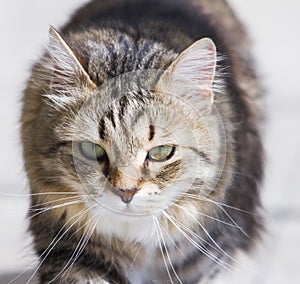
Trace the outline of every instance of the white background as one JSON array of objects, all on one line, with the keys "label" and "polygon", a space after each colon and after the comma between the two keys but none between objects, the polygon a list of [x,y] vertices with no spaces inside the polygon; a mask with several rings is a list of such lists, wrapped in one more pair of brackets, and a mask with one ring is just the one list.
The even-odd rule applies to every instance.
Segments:
[{"label": "white background", "polygon": [[[300,237],[300,98],[299,84],[300,48],[300,0],[254,0],[250,1],[240,0],[229,0],[247,27],[254,43],[254,51],[258,64],[258,69],[266,88],[266,112],[268,119],[264,133],[267,156],[267,171],[263,194],[263,198],[267,217],[268,233],[263,244],[253,256],[254,261],[242,259],[239,271],[229,283],[247,283],[264,284],[299,283],[300,253],[299,241]],[[12,196],[27,193],[26,183],[22,169],[22,164],[18,133],[21,93],[31,65],[47,41],[49,25],[59,26],[67,20],[72,11],[85,1],[81,0],[48,1],[34,0],[1,0],[0,6],[0,138],[0,284],[8,282],[1,276],[18,271],[30,263],[32,256],[29,236],[25,234],[26,228],[25,216],[28,198]]]}]

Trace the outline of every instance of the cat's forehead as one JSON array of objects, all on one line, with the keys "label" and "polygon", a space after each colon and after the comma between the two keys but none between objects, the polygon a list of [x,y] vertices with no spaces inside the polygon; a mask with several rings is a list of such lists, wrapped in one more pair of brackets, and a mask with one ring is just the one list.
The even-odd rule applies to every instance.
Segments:
[{"label": "cat's forehead", "polygon": [[[136,150],[146,146],[149,147],[157,145],[172,144],[181,144],[176,140],[181,140],[186,137],[190,137],[189,130],[190,120],[182,107],[182,101],[177,99],[166,96],[161,96],[156,92],[149,89],[140,88],[134,83],[135,87],[131,85],[130,88],[123,88],[124,84],[110,86],[106,88],[102,86],[95,91],[92,95],[87,96],[82,104],[78,105],[74,119],[69,119],[69,112],[64,112],[64,121],[59,123],[57,131],[61,140],[72,141],[91,141],[114,149],[118,148],[123,152],[136,152]],[[152,140],[148,138],[152,136]]]},{"label": "cat's forehead", "polygon": [[[104,138],[106,132],[117,133],[121,131],[122,136],[139,136],[152,125],[153,126],[165,128],[170,123],[165,123],[170,115],[170,105],[164,105],[163,101],[158,98],[155,93],[145,90],[141,90],[137,92],[131,92],[108,100],[104,106],[102,99],[97,100],[95,104],[97,107],[96,114],[97,112],[96,123],[97,121],[100,135],[100,138]],[[106,127],[108,127],[108,131],[106,131]]]},{"label": "cat's forehead", "polygon": [[139,148],[150,140],[160,138],[163,143],[167,143],[171,138],[176,119],[174,115],[173,108],[167,104],[153,92],[141,89],[137,91],[118,95],[106,94],[100,90],[88,99],[81,107],[70,129],[74,132],[74,139],[84,140],[89,140],[110,145],[117,145],[121,148],[129,143],[131,148]]},{"label": "cat's forehead", "polygon": [[[167,67],[177,54],[167,48],[161,43],[154,41],[142,39],[137,40],[126,33],[121,33],[115,30],[109,29],[104,29],[101,33],[91,30],[86,39],[84,44],[80,44],[80,48],[84,51],[83,53],[87,55],[88,66],[87,71],[93,81],[97,84],[102,84],[105,80],[113,78],[122,74],[136,70],[149,69],[155,69]],[[87,36],[86,34],[80,35],[81,40]]]}]

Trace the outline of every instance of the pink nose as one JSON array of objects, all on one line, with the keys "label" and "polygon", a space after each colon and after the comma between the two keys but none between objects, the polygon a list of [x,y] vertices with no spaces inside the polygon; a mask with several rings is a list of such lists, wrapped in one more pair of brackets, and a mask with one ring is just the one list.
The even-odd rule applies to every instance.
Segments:
[{"label": "pink nose", "polygon": [[125,189],[127,190],[120,189],[116,190],[115,193],[120,196],[122,200],[124,203],[128,203],[131,202],[132,199],[135,194],[136,194],[138,190],[137,188],[134,188],[130,189]]}]

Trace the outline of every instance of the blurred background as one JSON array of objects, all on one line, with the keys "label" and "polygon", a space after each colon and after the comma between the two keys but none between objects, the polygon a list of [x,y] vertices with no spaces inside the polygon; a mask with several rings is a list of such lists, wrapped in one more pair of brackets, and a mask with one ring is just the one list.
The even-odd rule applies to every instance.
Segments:
[{"label": "blurred background", "polygon": [[[264,129],[264,138],[267,155],[265,183],[262,194],[267,222],[267,233],[263,242],[253,254],[251,259],[241,258],[238,272],[229,276],[232,280],[228,283],[265,284],[299,283],[300,253],[300,173],[300,102],[299,77],[300,55],[300,0],[254,0],[250,1],[228,0],[246,26],[254,43],[253,49],[257,62],[258,70],[266,90],[266,112],[268,119]],[[0,54],[0,219],[0,284],[6,284],[11,277],[30,265],[34,258],[30,245],[30,237],[26,232],[26,212],[28,204],[26,180],[23,172],[19,137],[18,132],[21,94],[33,60],[36,59],[47,42],[49,25],[59,26],[65,22],[72,11],[88,0],[54,0],[50,1],[30,0],[0,0],[0,33],[1,37]],[[15,283],[25,283],[26,281],[18,279]]]}]

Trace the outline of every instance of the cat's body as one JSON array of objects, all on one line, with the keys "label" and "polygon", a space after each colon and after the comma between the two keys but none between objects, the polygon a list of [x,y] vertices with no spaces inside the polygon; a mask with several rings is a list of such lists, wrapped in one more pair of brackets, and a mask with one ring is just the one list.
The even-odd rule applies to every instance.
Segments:
[{"label": "cat's body", "polygon": [[[63,38],[51,28],[49,52],[35,65],[23,98],[22,129],[25,163],[32,193],[30,230],[34,236],[36,253],[42,258],[39,268],[40,283],[137,283],[201,283],[210,279],[220,269],[231,270],[232,259],[237,251],[250,249],[261,228],[261,221],[258,212],[260,205],[258,189],[262,176],[262,148],[258,131],[259,115],[257,103],[259,90],[248,49],[248,41],[240,24],[224,1],[184,0],[113,0],[109,1],[94,1],[76,13],[71,20],[62,30]],[[216,71],[216,55],[214,42],[221,57]],[[223,70],[223,79],[215,77]],[[89,156],[92,148],[98,156]]]}]

